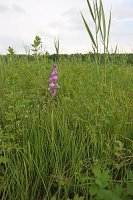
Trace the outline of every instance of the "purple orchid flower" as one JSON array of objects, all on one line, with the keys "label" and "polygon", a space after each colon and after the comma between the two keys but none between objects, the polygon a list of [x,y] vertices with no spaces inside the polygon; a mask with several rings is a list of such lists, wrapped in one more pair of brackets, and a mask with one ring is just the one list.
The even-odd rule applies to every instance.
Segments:
[{"label": "purple orchid flower", "polygon": [[58,79],[58,74],[56,65],[53,65],[53,69],[49,80],[50,82],[50,83],[48,87],[48,91],[52,91],[51,96],[54,97],[55,97],[57,92],[57,88],[61,88],[60,87],[57,81]]}]

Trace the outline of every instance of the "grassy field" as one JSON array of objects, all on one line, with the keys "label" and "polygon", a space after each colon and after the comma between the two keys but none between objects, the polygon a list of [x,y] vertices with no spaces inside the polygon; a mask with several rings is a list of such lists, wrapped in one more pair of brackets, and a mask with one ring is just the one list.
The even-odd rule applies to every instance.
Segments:
[{"label": "grassy field", "polygon": [[80,200],[84,199],[99,200],[131,200],[133,197],[133,96],[133,66],[125,64],[121,65],[111,63],[106,65],[106,83],[105,80],[105,67],[101,63],[100,67],[98,80],[95,63],[87,61],[83,62],[79,59],[72,59],[74,60],[64,59],[60,60],[57,64],[60,88],[55,98],[52,99],[48,90],[48,82],[52,69],[53,62],[47,59],[29,61],[26,57],[17,59],[0,60],[0,178],[1,184],[0,188],[2,200],[42,200],[69,199]]}]

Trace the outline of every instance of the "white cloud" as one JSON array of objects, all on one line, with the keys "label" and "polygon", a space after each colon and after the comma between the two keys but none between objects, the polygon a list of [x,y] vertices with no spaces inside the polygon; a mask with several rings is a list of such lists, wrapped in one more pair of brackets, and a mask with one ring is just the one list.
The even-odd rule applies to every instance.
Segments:
[{"label": "white cloud", "polygon": [[[29,46],[33,41],[35,35],[40,35],[45,44],[45,48],[50,52],[54,52],[54,46],[53,42],[56,36],[60,38],[62,52],[67,52],[69,53],[83,51],[81,52],[85,52],[91,49],[91,44],[87,33],[84,26],[80,13],[82,11],[90,26],[92,27],[91,19],[89,14],[86,0],[48,0],[20,0],[22,1],[14,0],[0,0],[0,16],[1,20],[0,43],[0,52],[5,53],[9,45],[13,45],[16,50],[19,54],[24,52],[23,44],[27,45]],[[132,12],[133,6],[132,0],[123,0],[103,0],[104,2],[107,14],[110,9],[112,4],[112,29],[111,27],[112,44],[115,44],[117,42],[122,44],[124,49],[129,50],[129,44],[133,47],[133,43],[131,40],[131,35],[133,35],[133,28],[129,27],[129,22],[131,22],[132,24],[133,16]]]}]

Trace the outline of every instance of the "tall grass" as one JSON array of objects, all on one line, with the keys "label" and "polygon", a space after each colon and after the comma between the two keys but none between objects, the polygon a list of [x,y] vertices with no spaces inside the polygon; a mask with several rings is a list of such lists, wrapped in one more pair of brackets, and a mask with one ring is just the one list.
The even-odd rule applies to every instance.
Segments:
[{"label": "tall grass", "polygon": [[[83,199],[112,200],[124,200],[133,198],[133,158],[132,154],[133,150],[133,92],[132,88],[133,82],[133,70],[132,66],[121,62],[123,61],[115,55],[113,61],[109,62],[104,61],[104,66],[99,60],[99,45],[98,34],[100,33],[104,49],[104,54],[108,54],[109,35],[111,20],[111,14],[110,14],[108,26],[106,26],[105,17],[102,1],[93,1],[93,7],[88,0],[87,2],[95,27],[96,34],[95,39],[83,15],[82,17],[92,42],[94,51],[95,62],[91,62],[91,59],[83,62],[81,57],[77,58],[71,55],[71,60],[59,56],[59,40],[54,42],[57,55],[60,90],[54,100],[50,95],[48,91],[48,81],[51,71],[52,61],[40,53],[41,43],[41,38],[36,36],[33,46],[34,56],[31,60],[28,54],[27,57],[20,57],[13,54],[12,56],[7,55],[4,59],[0,57],[0,163],[0,196],[2,200],[37,200],[72,199],[79,200]],[[114,60],[118,58],[118,65]]]},{"label": "tall grass", "polygon": [[[104,189],[106,192],[113,191],[116,196],[115,187],[120,182],[121,196],[126,189],[121,190],[128,182],[132,182],[130,178],[133,164],[132,156],[133,146],[133,138],[132,134],[133,126],[133,104],[132,97],[133,71],[132,67],[125,67],[112,65],[107,68],[107,83],[104,82],[104,67],[100,67],[100,74],[101,80],[98,84],[96,78],[95,64],[90,64],[86,62],[71,62],[64,60],[58,65],[59,77],[61,88],[56,99],[52,100],[47,90],[48,82],[48,78],[51,72],[51,62],[44,63],[43,61],[29,63],[25,60],[20,59],[12,65],[3,62],[0,64],[1,72],[1,105],[0,109],[1,117],[1,138],[0,142],[1,150],[1,200],[9,199],[13,200],[24,199],[48,199],[55,198],[59,199],[76,198],[92,199],[97,197],[92,195],[91,189],[97,179],[93,170],[95,166],[99,166],[98,170],[103,169],[103,173],[109,171],[107,179],[108,185]],[[112,199],[110,197],[104,199]]]},{"label": "tall grass", "polygon": [[91,30],[90,26],[85,19],[82,13],[81,14],[84,24],[92,43],[92,47],[95,54],[95,60],[97,68],[97,77],[99,81],[99,66],[100,58],[98,57],[99,51],[99,47],[100,49],[102,44],[103,48],[103,52],[105,56],[104,65],[105,71],[104,69],[105,75],[105,83],[106,81],[106,63],[108,58],[109,48],[109,41],[111,22],[111,10],[110,13],[108,23],[106,21],[105,11],[102,0],[92,0],[94,1],[87,0],[87,2],[90,14],[92,19],[94,31]]}]

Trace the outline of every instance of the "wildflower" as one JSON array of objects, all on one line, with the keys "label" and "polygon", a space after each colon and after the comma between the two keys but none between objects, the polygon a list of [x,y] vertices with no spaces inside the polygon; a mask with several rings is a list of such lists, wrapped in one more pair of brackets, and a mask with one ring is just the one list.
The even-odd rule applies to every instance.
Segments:
[{"label": "wildflower", "polygon": [[58,79],[58,74],[56,65],[53,65],[53,69],[49,80],[50,82],[50,83],[48,87],[48,91],[52,91],[51,95],[52,97],[56,96],[57,90],[57,88],[61,88],[60,87],[57,81]]}]

